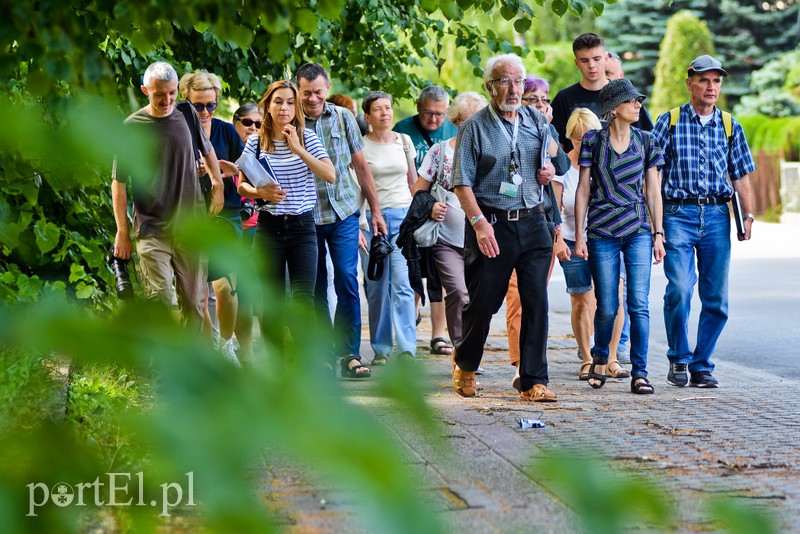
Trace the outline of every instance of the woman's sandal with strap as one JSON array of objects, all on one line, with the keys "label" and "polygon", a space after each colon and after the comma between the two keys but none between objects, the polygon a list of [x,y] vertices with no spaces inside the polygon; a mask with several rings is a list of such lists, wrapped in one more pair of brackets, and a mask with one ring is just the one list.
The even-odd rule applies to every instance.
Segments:
[{"label": "woman's sandal with strap", "polygon": [[452,378],[454,389],[456,394],[463,397],[474,397],[477,392],[477,385],[474,372],[465,371],[461,370],[455,363],[453,365]]},{"label": "woman's sandal with strap", "polygon": [[642,376],[638,376],[631,379],[631,392],[637,394],[654,394],[654,388],[648,379]]},{"label": "woman's sandal with strap", "polygon": [[631,376],[630,372],[622,366],[617,360],[608,364],[607,371],[607,375],[612,378],[619,379],[626,378],[630,378]]},{"label": "woman's sandal with strap", "polygon": [[591,362],[583,362],[579,370],[578,377],[579,381],[587,381],[590,377],[589,370],[592,364]]},{"label": "woman's sandal with strap", "polygon": [[[371,377],[371,370],[366,366],[360,363],[360,361],[353,359],[348,360],[342,359],[341,362],[341,376],[346,378],[357,379],[363,379]],[[350,361],[357,361],[357,365],[350,366]]]},{"label": "woman's sandal with strap", "polygon": [[448,355],[448,356],[452,354],[453,348],[444,337],[438,337],[431,340],[430,345],[430,354],[439,355]]}]

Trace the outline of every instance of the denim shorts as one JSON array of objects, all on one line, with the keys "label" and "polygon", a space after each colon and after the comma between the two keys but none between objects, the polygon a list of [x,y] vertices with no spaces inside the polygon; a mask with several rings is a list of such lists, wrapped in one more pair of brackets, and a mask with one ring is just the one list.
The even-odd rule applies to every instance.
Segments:
[{"label": "denim shorts", "polygon": [[568,261],[558,260],[563,270],[567,286],[566,290],[569,295],[578,295],[583,294],[592,290],[592,280],[590,267],[588,261],[574,256],[574,251],[575,241],[564,240],[569,247],[571,254],[571,259]]}]

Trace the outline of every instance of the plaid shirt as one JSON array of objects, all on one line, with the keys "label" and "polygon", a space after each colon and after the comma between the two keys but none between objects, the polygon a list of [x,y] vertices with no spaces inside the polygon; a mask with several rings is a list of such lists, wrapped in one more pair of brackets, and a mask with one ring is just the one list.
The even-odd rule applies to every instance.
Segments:
[{"label": "plaid shirt", "polygon": [[336,178],[332,184],[316,178],[316,187],[318,200],[314,209],[315,223],[319,225],[330,224],[348,217],[359,209],[358,202],[360,191],[359,185],[351,176],[349,169],[353,155],[363,149],[363,140],[353,115],[349,110],[342,108],[342,115],[345,123],[344,127],[340,124],[338,112],[333,104],[327,102],[319,119],[312,119],[306,116],[306,127],[314,131],[324,145],[335,168]]},{"label": "plaid shirt", "polygon": [[459,129],[454,159],[454,168],[451,186],[471,186],[477,202],[483,206],[500,210],[511,210],[533,208],[541,203],[540,187],[536,179],[536,173],[540,166],[540,158],[544,131],[550,129],[543,115],[524,106],[517,112],[520,123],[515,154],[515,161],[523,181],[516,196],[510,197],[499,193],[501,182],[510,182],[511,144],[500,128],[505,128],[510,137],[514,124],[502,117],[499,125],[487,106],[465,121]]},{"label": "plaid shirt", "polygon": [[670,113],[667,112],[659,116],[653,131],[657,144],[663,148],[665,157],[662,190],[666,199],[682,199],[692,197],[723,197],[732,195],[733,189],[727,177],[735,181],[754,171],[756,167],[740,124],[733,117],[731,146],[729,148],[720,110],[715,108],[712,120],[703,127],[696,111],[689,102],[681,106],[679,118],[671,135],[669,131]]}]

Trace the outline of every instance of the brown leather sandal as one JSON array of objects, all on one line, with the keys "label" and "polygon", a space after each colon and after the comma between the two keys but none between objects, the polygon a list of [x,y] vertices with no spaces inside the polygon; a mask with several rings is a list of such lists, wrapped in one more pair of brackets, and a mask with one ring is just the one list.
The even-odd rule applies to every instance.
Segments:
[{"label": "brown leather sandal", "polygon": [[589,361],[590,362],[583,362],[580,368],[578,375],[578,379],[582,381],[588,381],[589,377],[589,370],[593,362]]},{"label": "brown leather sandal", "polygon": [[474,372],[466,371],[459,369],[454,363],[452,374],[453,386],[456,394],[465,397],[474,397],[476,394],[476,381]]},{"label": "brown leather sandal", "polygon": [[621,366],[618,361],[614,361],[609,363],[607,369],[607,375],[612,378],[618,379],[623,378],[630,378],[631,376],[630,372],[626,369]]}]

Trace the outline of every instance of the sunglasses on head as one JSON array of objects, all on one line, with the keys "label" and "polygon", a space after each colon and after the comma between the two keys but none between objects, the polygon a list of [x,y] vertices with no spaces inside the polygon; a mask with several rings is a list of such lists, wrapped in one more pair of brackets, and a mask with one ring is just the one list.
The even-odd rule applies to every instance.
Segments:
[{"label": "sunglasses on head", "polygon": [[211,102],[206,104],[200,103],[192,103],[192,106],[196,109],[198,113],[203,111],[205,108],[209,113],[214,112],[217,107],[217,102]]},{"label": "sunglasses on head", "polygon": [[244,119],[239,119],[242,124],[246,127],[250,127],[254,125],[257,129],[261,129],[262,121],[258,120],[253,120],[249,118],[242,118]]}]

